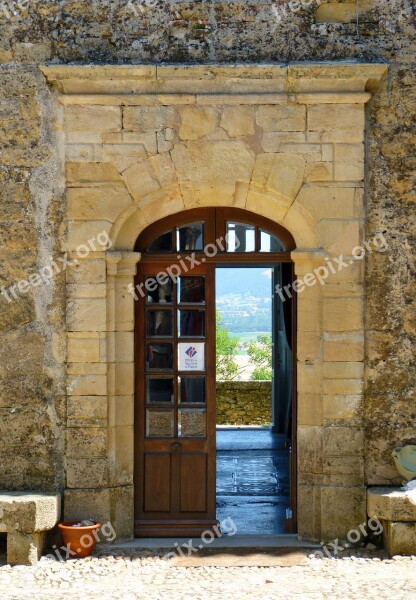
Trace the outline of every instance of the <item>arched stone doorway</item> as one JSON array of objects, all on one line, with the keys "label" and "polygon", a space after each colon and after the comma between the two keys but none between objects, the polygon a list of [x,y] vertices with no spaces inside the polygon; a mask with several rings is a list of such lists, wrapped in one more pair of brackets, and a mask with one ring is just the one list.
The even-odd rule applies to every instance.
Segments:
[{"label": "arched stone doorway", "polygon": [[[363,263],[356,260],[351,251],[362,242],[364,226],[363,179],[364,104],[371,98],[368,92],[386,71],[382,64],[260,65],[209,67],[162,66],[45,67],[43,71],[60,95],[65,156],[67,256],[79,261],[67,275],[68,387],[66,518],[79,517],[80,506],[85,507],[85,515],[112,522],[119,538],[133,536],[133,489],[134,301],[127,287],[133,284],[140,253],[133,251],[139,233],[157,220],[197,207],[231,207],[245,209],[281,225],[292,234],[297,247],[291,254],[297,279],[307,278],[319,268],[328,271],[325,285],[304,284],[298,296],[297,346],[298,398],[298,531],[306,539],[335,538],[366,519],[364,476],[362,404],[364,343],[363,326]],[[78,248],[101,235],[107,241],[81,258]],[[347,268],[329,271],[329,263],[342,256]]]},{"label": "arched stone doorway", "polygon": [[[281,226],[246,210],[233,208],[190,209],[160,220],[144,230],[134,246],[141,255],[135,286],[129,287],[135,301],[135,532],[138,536],[197,536],[217,526],[216,503],[216,423],[215,272],[217,267],[268,266],[276,286],[294,281],[291,254],[295,247],[293,237]],[[297,425],[295,369],[277,371],[279,361],[276,353],[274,363],[276,371],[271,402],[274,406],[275,418],[291,448],[291,526],[296,529],[296,441]],[[281,328],[288,342],[289,354],[294,350],[296,314],[293,297],[287,298],[286,304],[272,292],[276,331]],[[272,330],[275,352],[280,352],[283,338]],[[284,523],[279,523],[277,531],[282,531]],[[286,415],[287,422],[283,416],[277,417],[278,411]]]}]

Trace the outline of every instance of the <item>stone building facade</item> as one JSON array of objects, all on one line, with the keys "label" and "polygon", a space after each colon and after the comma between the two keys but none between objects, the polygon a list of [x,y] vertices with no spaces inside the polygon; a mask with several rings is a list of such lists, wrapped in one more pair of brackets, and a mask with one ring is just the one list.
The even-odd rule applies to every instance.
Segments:
[{"label": "stone building facade", "polygon": [[[120,538],[132,536],[133,486],[133,301],[127,290],[140,257],[133,249],[137,236],[148,225],[169,214],[198,206],[237,206],[265,216],[288,229],[295,239],[294,264],[299,277],[322,265],[327,257],[351,256],[351,249],[383,233],[389,250],[370,252],[341,272],[328,285],[305,289],[298,301],[298,485],[299,533],[308,539],[333,539],[366,520],[366,487],[399,483],[391,455],[393,447],[416,442],[414,387],[414,201],[415,9],[408,0],[364,0],[356,14],[353,2],[292,3],[254,2],[102,2],[50,1],[31,5],[9,1],[2,4],[0,57],[1,63],[2,127],[0,229],[1,336],[0,361],[0,489],[57,491],[63,494],[66,519],[81,510],[112,522]],[[43,282],[30,278],[55,261],[57,274]],[[62,257],[79,262],[66,269]],[[85,257],[76,249],[89,244]]]}]

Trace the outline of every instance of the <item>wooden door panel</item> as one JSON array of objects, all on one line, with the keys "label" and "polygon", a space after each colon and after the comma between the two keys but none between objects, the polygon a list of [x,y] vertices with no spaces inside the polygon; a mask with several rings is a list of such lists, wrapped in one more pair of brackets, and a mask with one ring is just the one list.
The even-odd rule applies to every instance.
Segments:
[{"label": "wooden door panel", "polygon": [[207,458],[206,454],[182,453],[181,458],[180,489],[180,508],[181,512],[205,512],[207,509]]},{"label": "wooden door panel", "polygon": [[170,492],[171,484],[171,459],[170,454],[166,453],[165,454],[147,453],[144,457],[144,512],[169,512],[171,508]]},{"label": "wooden door panel", "polygon": [[[216,524],[215,486],[215,324],[214,265],[200,265],[167,283],[153,283],[157,274],[166,270],[170,266],[159,263],[144,263],[139,266],[136,284],[141,285],[152,279],[151,294],[139,300],[136,305],[136,416],[135,490],[136,498],[135,534],[139,536],[190,535],[199,535]],[[171,325],[163,330],[159,325],[165,321],[168,314]],[[158,285],[164,286],[162,298]]]}]

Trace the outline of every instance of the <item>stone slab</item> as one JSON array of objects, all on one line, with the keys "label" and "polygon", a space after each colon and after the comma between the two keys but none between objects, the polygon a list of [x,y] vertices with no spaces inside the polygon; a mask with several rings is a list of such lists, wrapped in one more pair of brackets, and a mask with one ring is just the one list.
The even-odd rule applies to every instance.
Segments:
[{"label": "stone slab", "polygon": [[46,494],[46,493],[7,491],[0,494],[0,532],[13,533],[13,532],[28,533],[40,532],[54,528],[60,517],[60,494]]},{"label": "stone slab", "polygon": [[[282,548],[286,549],[295,548],[321,548],[318,543],[298,538],[296,534],[262,535],[236,535],[230,536],[225,535],[221,537],[213,539],[210,545],[211,548]],[[174,549],[186,543],[190,542],[189,538],[170,537],[168,538],[135,538],[129,541],[121,542],[116,540],[110,545],[102,545],[102,549],[110,551],[122,550],[151,549]],[[195,548],[200,542],[200,538],[192,538],[192,543]]]},{"label": "stone slab", "polygon": [[367,494],[367,512],[370,517],[376,517],[387,521],[410,522],[416,522],[416,504],[412,504],[406,495],[397,487],[373,487],[368,489]]}]

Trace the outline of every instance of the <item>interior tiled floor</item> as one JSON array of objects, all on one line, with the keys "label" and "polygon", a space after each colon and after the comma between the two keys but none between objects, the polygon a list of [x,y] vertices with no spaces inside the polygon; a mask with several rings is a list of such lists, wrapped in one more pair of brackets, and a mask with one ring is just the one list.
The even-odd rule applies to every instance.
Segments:
[{"label": "interior tiled floor", "polygon": [[289,451],[285,446],[286,436],[273,433],[268,429],[248,429],[244,428],[234,429],[226,429],[218,428],[217,433],[217,518],[221,521],[228,517],[232,518],[237,528],[237,534],[283,534],[287,509],[289,505]]}]

